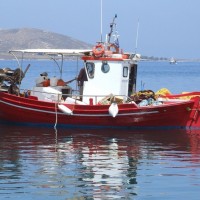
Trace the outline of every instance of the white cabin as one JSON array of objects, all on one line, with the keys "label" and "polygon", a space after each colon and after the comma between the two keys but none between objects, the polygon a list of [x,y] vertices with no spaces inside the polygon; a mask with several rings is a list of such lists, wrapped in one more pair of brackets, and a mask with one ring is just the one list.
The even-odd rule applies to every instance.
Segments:
[{"label": "white cabin", "polygon": [[89,99],[93,98],[93,103],[96,104],[102,99],[106,96],[114,95],[115,96],[119,96],[125,100],[126,100],[129,95],[130,94],[135,91],[136,81],[137,66],[136,64],[132,64],[131,59],[117,59],[117,60],[114,58],[93,60],[91,59],[87,60],[87,59],[88,58],[84,59],[85,63],[85,68],[88,79],[89,80],[84,82],[83,97],[83,102],[89,103]]}]

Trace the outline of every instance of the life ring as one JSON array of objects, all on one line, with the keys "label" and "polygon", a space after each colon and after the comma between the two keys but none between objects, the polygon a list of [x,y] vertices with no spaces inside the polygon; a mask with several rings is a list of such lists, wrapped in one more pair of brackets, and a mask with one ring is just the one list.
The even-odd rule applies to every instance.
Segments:
[{"label": "life ring", "polygon": [[112,44],[109,45],[108,48],[110,50],[114,48],[114,51],[111,52],[115,53],[119,53],[119,47],[116,46],[116,45],[112,43]]},{"label": "life ring", "polygon": [[102,45],[104,44],[98,44],[94,47],[93,48],[93,53],[95,57],[100,57],[104,54],[105,50],[104,46]]}]

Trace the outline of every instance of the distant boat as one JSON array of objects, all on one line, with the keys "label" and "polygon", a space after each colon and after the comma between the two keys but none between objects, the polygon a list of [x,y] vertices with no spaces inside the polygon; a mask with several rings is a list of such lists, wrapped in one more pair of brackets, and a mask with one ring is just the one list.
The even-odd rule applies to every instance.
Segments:
[{"label": "distant boat", "polygon": [[170,64],[177,64],[176,58],[175,60],[173,57],[170,59]]}]

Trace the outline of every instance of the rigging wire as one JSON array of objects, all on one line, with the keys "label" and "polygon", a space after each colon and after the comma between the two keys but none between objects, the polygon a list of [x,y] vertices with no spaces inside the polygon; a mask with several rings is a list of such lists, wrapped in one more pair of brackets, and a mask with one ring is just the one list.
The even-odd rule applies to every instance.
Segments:
[{"label": "rigging wire", "polygon": [[[77,55],[76,66],[77,64],[76,69],[76,78],[78,75],[79,63],[79,59]],[[78,81],[76,81],[76,92],[78,89]]]}]

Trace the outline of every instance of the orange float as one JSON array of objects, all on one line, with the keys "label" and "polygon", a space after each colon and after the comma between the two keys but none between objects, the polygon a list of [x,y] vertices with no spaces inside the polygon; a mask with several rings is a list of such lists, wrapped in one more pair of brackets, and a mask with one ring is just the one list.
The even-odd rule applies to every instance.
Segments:
[{"label": "orange float", "polygon": [[65,86],[65,83],[62,79],[58,79],[57,84],[57,86]]},{"label": "orange float", "polygon": [[50,86],[50,80],[48,79],[42,82],[43,86],[43,87],[47,87]]},{"label": "orange float", "polygon": [[100,57],[104,54],[105,50],[104,46],[102,45],[104,44],[97,44],[93,49],[93,53],[95,57]]}]

